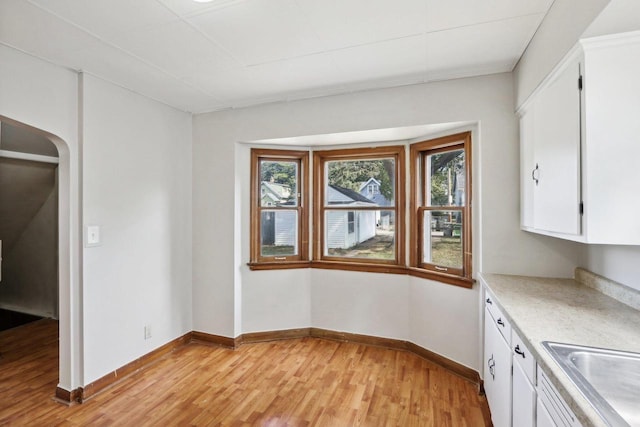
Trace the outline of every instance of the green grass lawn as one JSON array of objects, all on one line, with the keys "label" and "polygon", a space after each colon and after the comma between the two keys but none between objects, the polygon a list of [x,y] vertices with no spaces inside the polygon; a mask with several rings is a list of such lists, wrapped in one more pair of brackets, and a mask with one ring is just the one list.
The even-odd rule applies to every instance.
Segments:
[{"label": "green grass lawn", "polygon": [[377,259],[390,260],[395,259],[395,254],[394,235],[393,231],[384,232],[380,231],[377,235],[348,249],[332,248],[328,250],[328,255],[331,256],[353,258]]},{"label": "green grass lawn", "polygon": [[290,245],[263,245],[261,250],[262,252],[262,256],[288,256],[295,255],[295,250],[294,246]]},{"label": "green grass lawn", "polygon": [[432,249],[431,256],[432,258],[431,262],[438,265],[449,267],[461,268],[463,263],[462,260],[463,255],[462,252],[462,239],[459,237],[440,237],[432,236]]}]

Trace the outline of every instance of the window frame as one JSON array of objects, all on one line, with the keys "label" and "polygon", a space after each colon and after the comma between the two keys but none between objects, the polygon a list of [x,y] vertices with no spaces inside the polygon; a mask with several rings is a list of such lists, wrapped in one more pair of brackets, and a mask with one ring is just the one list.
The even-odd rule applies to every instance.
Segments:
[{"label": "window frame", "polygon": [[[259,270],[297,268],[305,268],[309,266],[309,216],[308,209],[309,187],[309,151],[251,148],[250,194],[250,261],[248,265],[251,270]],[[260,165],[261,161],[288,162],[296,162],[298,166],[297,176],[298,184],[298,202],[296,207],[261,206],[261,188]],[[263,210],[274,211],[272,210],[297,211],[298,216],[297,239],[298,255],[275,256],[262,256],[261,251],[261,214]]]},{"label": "window frame", "polygon": [[[314,200],[313,215],[314,222],[313,239],[313,256],[312,267],[319,268],[406,274],[405,241],[405,174],[404,170],[406,146],[402,145],[376,147],[318,150],[313,153]],[[325,214],[326,210],[364,210],[381,211],[390,210],[395,212],[395,259],[390,260],[378,259],[354,258],[339,257],[324,255],[325,235]],[[325,166],[327,162],[340,161],[376,160],[383,158],[393,158],[395,162],[395,183],[394,206],[357,207],[349,207],[325,206]]]},{"label": "window frame", "polygon": [[[472,135],[469,131],[410,144],[410,175],[411,179],[410,202],[410,247],[409,274],[420,277],[435,280],[454,285],[469,288],[473,286],[472,269],[472,244],[473,240],[472,219]],[[447,272],[437,270],[443,268],[434,263],[426,263],[422,261],[424,251],[422,239],[424,229],[423,218],[426,210],[431,211],[445,210],[454,210],[462,212],[462,239],[463,261],[461,270],[447,267]],[[425,202],[428,189],[424,175],[425,156],[463,148],[465,156],[465,202],[463,207],[449,206],[427,206]]]}]

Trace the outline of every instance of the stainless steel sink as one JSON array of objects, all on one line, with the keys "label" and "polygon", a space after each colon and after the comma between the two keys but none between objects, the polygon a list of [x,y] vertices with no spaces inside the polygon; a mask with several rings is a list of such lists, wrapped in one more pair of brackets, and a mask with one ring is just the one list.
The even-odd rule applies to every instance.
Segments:
[{"label": "stainless steel sink", "polygon": [[597,348],[550,342],[541,342],[545,348],[600,415],[606,423],[613,427],[624,426],[640,427],[640,354]]}]

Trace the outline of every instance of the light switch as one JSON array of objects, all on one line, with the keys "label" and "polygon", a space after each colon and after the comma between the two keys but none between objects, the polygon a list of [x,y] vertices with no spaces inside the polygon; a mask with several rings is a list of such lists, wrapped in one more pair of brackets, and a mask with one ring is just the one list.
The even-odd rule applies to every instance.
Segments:
[{"label": "light switch", "polygon": [[101,243],[100,226],[96,225],[87,225],[86,228],[86,247],[90,247],[99,246]]}]

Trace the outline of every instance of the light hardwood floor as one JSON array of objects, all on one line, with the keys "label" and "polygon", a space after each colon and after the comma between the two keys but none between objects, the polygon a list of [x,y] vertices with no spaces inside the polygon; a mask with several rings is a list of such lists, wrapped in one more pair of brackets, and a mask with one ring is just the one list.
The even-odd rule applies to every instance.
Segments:
[{"label": "light hardwood floor", "polygon": [[306,338],[244,345],[236,351],[195,342],[188,344],[83,403],[68,407],[52,400],[57,383],[57,322],[44,320],[0,333],[0,425],[59,426],[172,426],[176,425],[219,426],[466,426],[473,427],[491,425],[486,419],[486,400],[477,393],[475,385],[412,353],[369,346],[312,338]]}]

